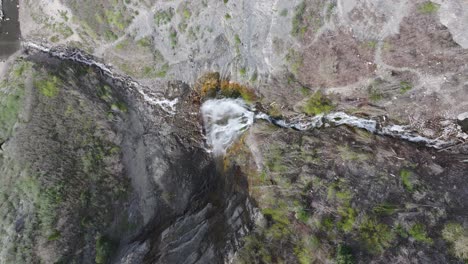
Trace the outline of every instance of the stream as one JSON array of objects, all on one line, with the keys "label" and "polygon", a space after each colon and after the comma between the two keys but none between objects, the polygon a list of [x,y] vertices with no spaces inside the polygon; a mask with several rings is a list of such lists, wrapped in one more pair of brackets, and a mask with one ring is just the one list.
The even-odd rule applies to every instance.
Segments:
[{"label": "stream", "polygon": [[[438,149],[449,147],[455,145],[456,141],[446,141],[438,139],[433,139],[422,136],[415,132],[408,126],[396,125],[397,124],[383,125],[377,120],[358,117],[342,112],[335,112],[309,117],[301,115],[290,120],[277,119],[256,110],[241,99],[224,98],[207,100],[200,107],[206,133],[206,141],[215,155],[223,155],[229,146],[246,130],[257,120],[263,120],[282,128],[304,131],[326,127],[334,127],[344,125],[363,129],[371,133],[400,139]],[[162,93],[151,92],[151,88],[145,87],[131,78],[117,73],[110,66],[98,61],[93,57],[79,50],[72,48],[50,48],[43,45],[26,41],[23,45],[25,49],[42,52],[63,60],[68,60],[89,66],[97,68],[106,76],[127,84],[130,89],[139,93],[148,104],[158,106],[168,114],[175,115],[177,110],[176,106],[178,102],[177,98],[170,100],[164,97]]]},{"label": "stream", "polygon": [[433,148],[440,149],[455,145],[456,142],[437,139],[432,139],[422,136],[411,130],[409,126],[394,125],[394,124],[384,126],[377,121],[372,119],[367,119],[349,115],[343,112],[334,112],[327,114],[321,114],[314,117],[306,117],[302,116],[291,121],[273,118],[264,113],[257,112],[241,99],[213,99],[205,102],[201,108],[206,132],[207,142],[212,148],[215,155],[223,154],[230,145],[249,127],[253,124],[255,120],[263,120],[282,128],[304,131],[326,127],[334,127],[345,125],[366,130],[371,133],[395,138],[421,144]]}]

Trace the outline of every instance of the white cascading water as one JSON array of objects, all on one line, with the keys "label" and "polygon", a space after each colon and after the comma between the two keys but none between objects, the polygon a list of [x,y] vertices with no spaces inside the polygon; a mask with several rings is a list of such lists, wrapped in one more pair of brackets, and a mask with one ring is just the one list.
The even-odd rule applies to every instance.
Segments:
[{"label": "white cascading water", "polygon": [[213,99],[205,102],[201,108],[206,133],[207,143],[211,147],[214,154],[218,156],[225,154],[227,148],[248,128],[254,123],[255,119],[265,120],[277,126],[301,131],[305,131],[325,126],[325,124],[332,126],[339,126],[344,125],[364,129],[372,133],[401,139],[412,142],[419,143],[438,149],[453,145],[455,142],[436,139],[430,139],[419,135],[412,131],[410,127],[392,125],[384,126],[380,126],[376,120],[362,118],[349,115],[343,112],[336,112],[318,115],[314,117],[302,117],[290,122],[284,120],[272,118],[264,113],[256,113],[242,99]]},{"label": "white cascading water", "polygon": [[211,147],[214,154],[217,155],[223,155],[228,147],[248,128],[254,123],[254,112],[250,111],[246,103],[240,99],[214,99],[204,102],[201,108],[206,135],[207,144]]}]

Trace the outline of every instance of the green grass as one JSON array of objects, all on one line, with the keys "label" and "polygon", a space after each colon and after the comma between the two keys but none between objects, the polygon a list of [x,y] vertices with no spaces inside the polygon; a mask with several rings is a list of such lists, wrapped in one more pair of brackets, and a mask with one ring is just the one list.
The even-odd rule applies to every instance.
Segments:
[{"label": "green grass", "polygon": [[404,82],[400,82],[400,93],[402,93],[403,94],[407,92],[413,88],[413,86],[410,82],[402,81]]},{"label": "green grass", "polygon": [[433,242],[433,240],[432,239],[428,237],[426,229],[424,225],[417,223],[419,224],[414,224],[408,231],[409,235],[415,239],[416,241],[428,244],[432,244]]},{"label": "green grass", "polygon": [[423,14],[431,14],[435,13],[439,10],[440,6],[439,5],[429,1],[427,1],[419,6],[419,12]]},{"label": "green grass", "polygon": [[226,12],[225,17],[226,20],[231,19],[231,15],[227,13]]},{"label": "green grass", "polygon": [[34,82],[35,86],[43,96],[50,98],[52,98],[56,97],[59,93],[59,87],[58,87],[61,83],[61,82],[57,76],[53,75],[49,75],[46,79],[38,80]]},{"label": "green grass", "polygon": [[303,108],[303,110],[306,114],[311,115],[317,115],[323,113],[328,113],[332,111],[335,107],[330,99],[327,98],[322,92],[318,91],[312,95],[306,102],[306,103]]},{"label": "green grass", "polygon": [[412,173],[412,172],[406,169],[402,169],[400,172],[400,178],[402,183],[404,187],[407,191],[412,192],[414,188],[413,184],[411,180],[413,174]]}]

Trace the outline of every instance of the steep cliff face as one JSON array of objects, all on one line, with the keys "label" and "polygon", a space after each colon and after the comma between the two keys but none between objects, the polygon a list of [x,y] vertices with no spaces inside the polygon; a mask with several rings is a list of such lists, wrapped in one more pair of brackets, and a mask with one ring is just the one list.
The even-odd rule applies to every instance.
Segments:
[{"label": "steep cliff face", "polygon": [[217,170],[215,161],[203,148],[202,130],[198,117],[198,106],[192,102],[191,91],[187,85],[179,82],[168,83],[166,97],[178,98],[178,112],[172,115],[149,103],[139,94],[117,79],[111,79],[96,68],[50,57],[46,54],[38,53],[17,60],[2,85],[2,210],[5,217],[2,221],[2,262],[91,263],[106,263],[111,260],[117,263],[180,263],[187,260],[194,263],[221,262],[226,253],[235,249],[239,243],[239,237],[248,231],[252,209],[247,197],[242,174],[233,170]]},{"label": "steep cliff face", "polygon": [[19,0],[19,8],[23,46],[7,63],[0,62],[0,262],[11,263],[387,263],[462,263],[468,260],[467,184],[468,154],[465,121],[468,95],[466,73],[466,3],[460,0],[446,1],[326,0],[284,1],[262,0],[131,1]]}]

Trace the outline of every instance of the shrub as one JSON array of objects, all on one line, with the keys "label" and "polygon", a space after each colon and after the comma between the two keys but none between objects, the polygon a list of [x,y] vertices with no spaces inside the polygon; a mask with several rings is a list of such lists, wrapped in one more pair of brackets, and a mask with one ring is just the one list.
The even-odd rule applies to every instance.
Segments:
[{"label": "shrub", "polygon": [[422,242],[427,244],[431,244],[433,243],[432,239],[427,236],[427,234],[426,230],[425,225],[417,223],[419,224],[414,224],[408,231],[409,234],[417,241]]},{"label": "shrub", "polygon": [[309,115],[317,115],[323,113],[327,113],[333,110],[335,107],[332,103],[332,101],[326,97],[319,91],[315,93],[307,100],[305,105],[303,109],[304,112]]},{"label": "shrub", "polygon": [[241,98],[247,102],[252,102],[257,99],[254,91],[243,85],[225,80],[221,81],[219,73],[209,73],[200,78],[197,85],[199,86],[200,96],[203,98],[212,98],[218,96],[229,98]]},{"label": "shrub", "polygon": [[445,240],[451,244],[454,255],[459,258],[464,260],[468,260],[468,230],[463,228],[460,224],[456,223],[447,223],[442,231],[442,236]]},{"label": "shrub", "polygon": [[351,264],[355,263],[355,259],[352,253],[352,249],[345,245],[339,245],[337,249],[336,256],[335,258],[336,264]]},{"label": "shrub", "polygon": [[386,248],[390,246],[395,237],[395,235],[392,231],[386,224],[378,223],[376,219],[366,218],[363,222],[360,227],[360,233],[359,233],[362,243],[365,245],[369,252],[374,253],[379,253],[383,252]]}]

